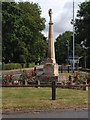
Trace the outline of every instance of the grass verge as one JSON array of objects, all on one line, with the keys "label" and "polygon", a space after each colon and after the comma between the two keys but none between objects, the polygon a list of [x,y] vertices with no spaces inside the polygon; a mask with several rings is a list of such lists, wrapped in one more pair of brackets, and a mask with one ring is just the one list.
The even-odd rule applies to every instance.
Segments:
[{"label": "grass verge", "polygon": [[13,88],[4,88],[3,86],[2,91],[2,108],[3,112],[8,111],[17,111],[32,110],[36,110],[40,109],[38,110],[55,109],[63,109],[61,108],[65,109],[70,108],[68,109],[73,108],[87,108],[88,106],[88,93],[87,91],[71,89],[65,89],[57,88],[56,91],[56,100],[52,100],[52,92],[51,88],[35,88],[25,87],[19,88],[21,87]]}]

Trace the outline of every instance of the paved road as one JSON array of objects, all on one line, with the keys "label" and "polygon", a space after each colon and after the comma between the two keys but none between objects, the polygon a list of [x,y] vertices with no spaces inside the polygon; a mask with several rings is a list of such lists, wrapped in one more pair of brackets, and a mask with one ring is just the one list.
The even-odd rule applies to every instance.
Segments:
[{"label": "paved road", "polygon": [[44,111],[40,112],[36,111],[38,112],[23,113],[13,113],[9,114],[11,113],[5,114],[3,114],[3,118],[88,118],[88,110],[83,110],[79,111],[81,110],[74,111],[76,110],[71,111],[73,110],[66,111],[62,111],[58,110],[56,111]]}]

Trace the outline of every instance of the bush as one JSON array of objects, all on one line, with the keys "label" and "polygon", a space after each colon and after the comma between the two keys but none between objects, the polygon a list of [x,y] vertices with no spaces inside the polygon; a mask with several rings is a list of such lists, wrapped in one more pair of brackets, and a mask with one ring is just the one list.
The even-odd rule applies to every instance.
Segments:
[{"label": "bush", "polygon": [[87,80],[87,84],[89,84],[90,82],[90,75],[88,75]]},{"label": "bush", "polygon": [[30,64],[29,62],[29,66],[30,68],[35,67],[35,63]]},{"label": "bush", "polygon": [[9,64],[4,64],[3,67],[4,70],[8,70],[17,69],[21,68],[21,64],[17,63],[7,63]]},{"label": "bush", "polygon": [[3,70],[10,70],[15,69],[19,69],[27,67],[28,68],[35,67],[35,64],[33,63],[25,63],[27,64],[23,63],[7,63],[9,64],[4,64],[3,66]]}]

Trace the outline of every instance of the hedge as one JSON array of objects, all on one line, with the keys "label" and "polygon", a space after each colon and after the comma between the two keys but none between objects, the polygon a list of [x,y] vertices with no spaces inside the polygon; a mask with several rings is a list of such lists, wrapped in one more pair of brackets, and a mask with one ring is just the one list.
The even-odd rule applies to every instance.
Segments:
[{"label": "hedge", "polygon": [[35,63],[9,63],[7,64],[3,64],[2,69],[5,70],[20,69],[23,68],[28,68],[35,67]]}]

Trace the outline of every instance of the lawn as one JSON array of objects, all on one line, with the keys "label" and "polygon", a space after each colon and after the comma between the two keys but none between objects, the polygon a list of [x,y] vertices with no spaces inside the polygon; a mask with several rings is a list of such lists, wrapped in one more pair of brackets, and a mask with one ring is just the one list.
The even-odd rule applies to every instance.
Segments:
[{"label": "lawn", "polygon": [[22,88],[18,87],[14,88],[10,87],[9,88],[3,87],[2,90],[2,104],[3,112],[6,111],[28,110],[32,110],[32,109],[36,110],[41,109],[39,110],[44,109],[52,109],[61,108],[59,109],[64,108],[87,108],[88,106],[88,92],[83,90],[70,89],[66,89],[58,88],[56,90],[56,100],[52,100],[52,92],[51,88],[36,88],[32,87],[34,88],[28,87],[20,87]]}]

